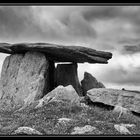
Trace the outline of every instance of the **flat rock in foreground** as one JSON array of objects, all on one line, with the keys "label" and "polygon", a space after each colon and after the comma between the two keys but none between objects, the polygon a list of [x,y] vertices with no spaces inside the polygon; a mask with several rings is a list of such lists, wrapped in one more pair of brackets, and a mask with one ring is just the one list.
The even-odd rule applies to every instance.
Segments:
[{"label": "flat rock in foreground", "polygon": [[68,46],[60,45],[45,43],[24,43],[16,44],[0,43],[0,52],[5,53],[11,54],[24,53],[28,51],[36,51],[45,53],[46,55],[49,59],[53,59],[56,62],[73,62],[82,63],[86,62],[91,63],[108,63],[107,61],[112,58],[112,53],[108,52],[101,51],[97,51],[93,49],[85,47],[79,46]]},{"label": "flat rock in foreground", "polygon": [[19,127],[18,129],[14,131],[13,135],[43,135],[43,134],[36,130],[32,128],[28,127]]},{"label": "flat rock in foreground", "polygon": [[87,95],[93,103],[94,102],[98,102],[103,103],[107,105],[116,106],[121,106],[130,110],[130,111],[134,111],[135,112],[140,113],[140,94],[132,92],[123,91],[121,90],[111,89],[99,88],[101,89],[94,88],[96,89],[92,89],[88,91],[87,90]]}]

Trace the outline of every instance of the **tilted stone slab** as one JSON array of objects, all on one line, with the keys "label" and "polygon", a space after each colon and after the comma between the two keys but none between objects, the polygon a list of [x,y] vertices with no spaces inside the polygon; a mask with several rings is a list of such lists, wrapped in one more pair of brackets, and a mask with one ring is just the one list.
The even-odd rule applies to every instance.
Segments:
[{"label": "tilted stone slab", "polygon": [[97,81],[97,79],[89,73],[88,72],[84,72],[84,77],[82,81],[81,80],[81,85],[85,96],[86,94],[86,92],[91,89],[96,88],[105,88],[105,87],[101,82]]},{"label": "tilted stone slab", "polygon": [[45,55],[41,53],[35,52],[27,52],[25,55],[21,54],[14,54],[7,57],[6,58],[4,61],[2,69],[1,78],[1,93],[0,108],[6,110],[16,109],[17,108],[23,106],[21,105],[29,104],[34,101],[39,99],[42,98],[45,87],[46,86],[47,86],[46,80],[48,76],[48,72],[47,74],[49,63],[46,59]]},{"label": "tilted stone slab", "polygon": [[96,88],[92,89],[88,91],[87,90],[87,95],[93,103],[94,102],[98,102],[103,103],[107,105],[116,106],[121,106],[130,110],[130,111],[134,111],[138,113],[140,113],[140,94],[138,93],[131,92],[114,89],[98,88],[94,89]]},{"label": "tilted stone slab", "polygon": [[97,51],[93,49],[80,46],[67,46],[54,44],[44,43],[22,43],[16,44],[0,43],[0,52],[11,54],[20,53],[24,53],[28,51],[37,51],[45,53],[48,58],[53,60],[56,62],[73,62],[82,63],[86,62],[91,63],[108,63],[108,60],[112,58],[112,53],[108,52],[101,51]]}]

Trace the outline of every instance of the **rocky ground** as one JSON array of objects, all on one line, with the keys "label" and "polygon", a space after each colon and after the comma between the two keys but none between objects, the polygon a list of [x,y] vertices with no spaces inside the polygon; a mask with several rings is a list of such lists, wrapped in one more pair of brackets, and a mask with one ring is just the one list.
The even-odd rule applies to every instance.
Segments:
[{"label": "rocky ground", "polygon": [[118,112],[113,112],[112,107],[109,107],[94,103],[84,104],[86,103],[80,103],[80,105],[76,104],[70,104],[67,102],[59,101],[59,102],[54,100],[54,101],[48,103],[38,108],[35,108],[36,104],[35,103],[21,110],[13,112],[0,112],[0,135],[36,135],[44,136],[53,135],[91,135],[89,136],[106,135],[140,135],[140,118],[138,114],[133,114],[135,113],[130,112],[126,114],[121,114],[121,116],[120,117]]}]

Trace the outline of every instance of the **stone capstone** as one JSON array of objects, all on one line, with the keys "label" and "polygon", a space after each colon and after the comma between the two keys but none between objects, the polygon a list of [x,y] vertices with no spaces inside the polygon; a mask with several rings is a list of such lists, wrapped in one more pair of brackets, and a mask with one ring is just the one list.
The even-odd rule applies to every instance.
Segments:
[{"label": "stone capstone", "polygon": [[46,59],[45,55],[41,53],[35,52],[28,52],[23,55],[24,54],[14,54],[7,57],[6,58],[4,61],[2,69],[1,78],[1,88],[2,86],[1,92],[2,92],[0,104],[1,108],[3,109],[8,108],[5,110],[13,108],[17,108],[23,105],[28,104],[43,97],[45,86],[47,86],[47,84],[46,80],[48,76],[47,70],[48,72],[49,63]]},{"label": "stone capstone", "polygon": [[95,89],[92,89],[88,91],[87,92],[87,97],[93,102],[97,102],[102,103],[108,105],[115,106],[113,107],[117,106],[128,109],[129,111],[133,111],[139,113],[140,113],[140,95],[139,93],[129,92],[115,89],[99,88],[101,89],[97,88],[93,88]]},{"label": "stone capstone", "polygon": [[55,77],[55,81],[56,87],[60,85],[66,86],[71,85],[72,85],[78,94],[82,96],[83,93],[82,92],[81,86],[78,78],[77,71],[77,67],[78,67],[76,63],[73,63],[69,64],[58,64],[56,68]]},{"label": "stone capstone", "polygon": [[84,95],[86,95],[86,92],[91,89],[96,88],[105,88],[105,87],[102,83],[97,81],[98,80],[89,73],[87,72],[84,73],[84,78],[81,82],[81,84]]},{"label": "stone capstone", "polygon": [[10,54],[25,53],[28,51],[34,51],[41,52],[47,55],[48,59],[50,59],[56,62],[71,62],[82,63],[86,62],[91,63],[108,63],[108,60],[112,58],[112,53],[109,52],[99,51],[89,48],[80,46],[67,46],[54,44],[46,43],[20,43],[16,44],[0,43],[0,52],[6,53]]}]

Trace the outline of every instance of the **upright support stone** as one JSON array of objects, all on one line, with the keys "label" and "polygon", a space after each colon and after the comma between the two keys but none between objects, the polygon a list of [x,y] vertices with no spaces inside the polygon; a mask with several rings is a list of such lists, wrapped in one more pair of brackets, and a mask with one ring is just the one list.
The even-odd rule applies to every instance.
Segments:
[{"label": "upright support stone", "polygon": [[53,90],[55,87],[54,74],[55,76],[55,64],[53,60],[49,60],[49,67],[48,74],[49,72],[48,79],[48,83],[49,87],[48,85],[49,89],[48,90],[49,92]]},{"label": "upright support stone", "polygon": [[58,64],[56,68],[55,75],[55,82],[56,86],[62,85],[65,86],[72,85],[76,91],[81,97],[82,95],[82,91],[79,81],[77,73],[77,63],[73,63],[69,64]]},{"label": "upright support stone", "polygon": [[35,52],[28,52],[25,54],[17,54],[11,55],[7,57],[6,58],[3,64],[1,76],[2,90],[2,94],[0,103],[1,107],[2,108],[6,107],[6,110],[14,108],[14,109],[26,104],[29,104],[35,100],[42,98],[44,93],[45,87],[49,86],[46,81],[47,81],[49,73],[48,72],[49,65],[49,61],[47,61],[45,55],[41,53]]}]

